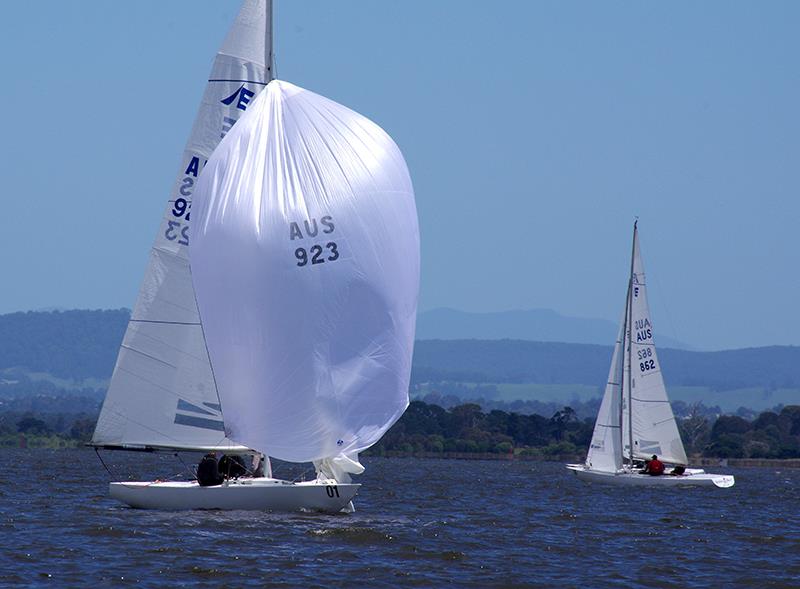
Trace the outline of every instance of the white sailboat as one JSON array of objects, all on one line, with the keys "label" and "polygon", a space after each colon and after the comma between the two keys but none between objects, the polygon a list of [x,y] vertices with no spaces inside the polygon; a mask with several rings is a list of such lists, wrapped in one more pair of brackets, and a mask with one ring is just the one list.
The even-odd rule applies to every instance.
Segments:
[{"label": "white sailboat", "polygon": [[[614,350],[608,379],[585,464],[568,464],[566,468],[585,481],[642,486],[703,486],[730,487],[734,485],[734,476],[705,473],[702,469],[686,468],[688,460],[667,395],[653,339],[653,327],[648,306],[644,268],[640,254],[637,223],[634,227],[631,266],[625,308]],[[655,476],[640,473],[641,468],[636,462],[650,459],[654,454],[663,462],[682,467],[676,470],[684,473]]]},{"label": "white sailboat", "polygon": [[[212,451],[262,454],[296,462],[314,461],[318,478],[305,483],[272,479],[268,461],[265,476],[229,480],[218,486],[201,487],[196,481],[112,482],[110,495],[134,507],[172,509],[347,510],[359,487],[349,476],[364,471],[356,455],[376,442],[407,407],[419,274],[419,240],[413,191],[405,163],[396,145],[376,124],[334,102],[272,78],[272,8],[269,0],[246,0],[216,58],[120,352],[91,444],[110,449]],[[193,224],[190,249],[189,220]]]}]

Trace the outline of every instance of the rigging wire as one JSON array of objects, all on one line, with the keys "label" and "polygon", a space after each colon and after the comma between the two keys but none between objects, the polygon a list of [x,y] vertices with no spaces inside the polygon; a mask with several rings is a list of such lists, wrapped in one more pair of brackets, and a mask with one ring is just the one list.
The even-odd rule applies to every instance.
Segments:
[{"label": "rigging wire", "polygon": [[103,460],[99,452],[99,448],[95,447],[95,451],[98,458],[105,469],[108,473],[109,475],[113,477],[114,475]]}]

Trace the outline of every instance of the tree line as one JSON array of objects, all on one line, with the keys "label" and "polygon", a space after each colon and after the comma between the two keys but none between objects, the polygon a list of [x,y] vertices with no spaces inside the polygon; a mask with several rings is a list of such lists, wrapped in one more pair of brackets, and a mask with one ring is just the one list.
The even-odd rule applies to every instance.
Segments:
[{"label": "tree line", "polygon": [[[479,404],[467,403],[449,408],[414,400],[400,419],[368,453],[381,456],[390,453],[406,453],[523,454],[547,459],[567,455],[585,457],[593,432],[594,418],[581,419],[571,407],[564,407],[548,417],[537,414],[524,414],[499,410],[484,411]],[[751,421],[736,415],[710,416],[701,405],[690,409],[689,415],[676,420],[688,455],[722,458],[800,458],[800,405],[782,407],[779,411],[764,411]],[[0,446],[17,446],[22,435],[30,446],[73,446],[89,442],[98,416],[94,411],[62,412],[0,411]]]},{"label": "tree line", "polygon": [[[456,406],[450,409],[414,400],[402,417],[369,452],[380,456],[389,452],[416,453],[424,452],[497,453],[516,453],[537,455],[544,458],[562,455],[585,456],[594,430],[594,418],[579,419],[573,408],[565,407],[548,418],[537,414],[526,415],[499,410],[483,411],[479,405],[470,403]],[[709,416],[699,404],[685,417],[677,420],[688,455],[724,458],[800,458],[800,406],[784,406],[779,412],[767,411],[750,421],[738,416]]]}]

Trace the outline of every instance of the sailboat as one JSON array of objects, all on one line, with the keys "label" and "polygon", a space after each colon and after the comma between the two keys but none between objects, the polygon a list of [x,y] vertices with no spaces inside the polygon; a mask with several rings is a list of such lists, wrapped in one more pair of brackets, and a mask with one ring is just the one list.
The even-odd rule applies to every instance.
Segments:
[{"label": "sailboat", "polygon": [[[567,464],[567,468],[581,479],[591,482],[646,486],[713,486],[723,488],[734,486],[734,476],[705,473],[703,469],[686,468],[688,460],[668,398],[653,338],[653,327],[648,306],[644,268],[640,252],[637,221],[634,225],[630,273],[624,311],[614,349],[608,379],[596,422],[585,464]],[[656,454],[660,461],[677,466],[670,473],[659,476],[641,473],[643,461],[649,459]]]},{"label": "sailboat", "polygon": [[[419,238],[413,190],[405,161],[391,138],[372,122],[344,106],[272,77],[272,3],[268,0],[245,0],[214,62],[203,99],[150,258],[150,262],[126,332],[92,441],[97,449],[207,452],[264,457],[264,476],[246,476],[203,488],[196,480],[111,482],[111,496],[133,507],[163,509],[229,509],[351,511],[359,487],[350,476],[364,472],[357,455],[380,439],[407,407],[419,279]],[[312,481],[294,482],[272,478],[269,457],[296,462],[313,462],[317,477]]]}]

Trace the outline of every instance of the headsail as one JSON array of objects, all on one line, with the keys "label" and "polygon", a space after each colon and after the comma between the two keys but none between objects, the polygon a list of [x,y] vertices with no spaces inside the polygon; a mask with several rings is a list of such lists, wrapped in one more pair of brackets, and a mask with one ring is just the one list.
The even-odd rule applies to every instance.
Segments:
[{"label": "headsail", "polygon": [[[667,395],[653,339],[653,328],[647,298],[644,268],[639,248],[638,231],[635,225],[634,232],[632,272],[630,286],[630,309],[628,334],[630,338],[630,402],[631,428],[633,440],[633,457],[638,458],[649,458],[655,453],[663,461],[678,464],[687,464],[687,458]],[[629,456],[630,446],[626,410],[623,439],[625,444],[625,456]]]},{"label": "headsail", "polygon": [[614,348],[608,379],[596,421],[595,426],[586,461],[586,465],[595,470],[610,472],[615,472],[622,468],[622,435],[621,428],[623,360],[623,342],[625,335],[625,317],[628,305],[620,323],[619,331]]},{"label": "headsail", "polygon": [[190,250],[195,288],[230,438],[281,459],[298,462],[342,458],[336,468],[346,466],[346,459],[374,444],[407,408],[419,278],[419,237],[413,190],[405,161],[391,138],[373,122],[335,102],[282,81],[272,81],[216,150],[197,185]]},{"label": "headsail", "polygon": [[200,170],[219,142],[271,78],[271,0],[246,0],[215,59],[204,95],[157,235],[151,251],[149,264],[122,345],[92,441],[99,446],[190,448],[229,448],[236,445],[225,437],[219,401],[201,327],[192,284],[187,251],[193,192]]}]

